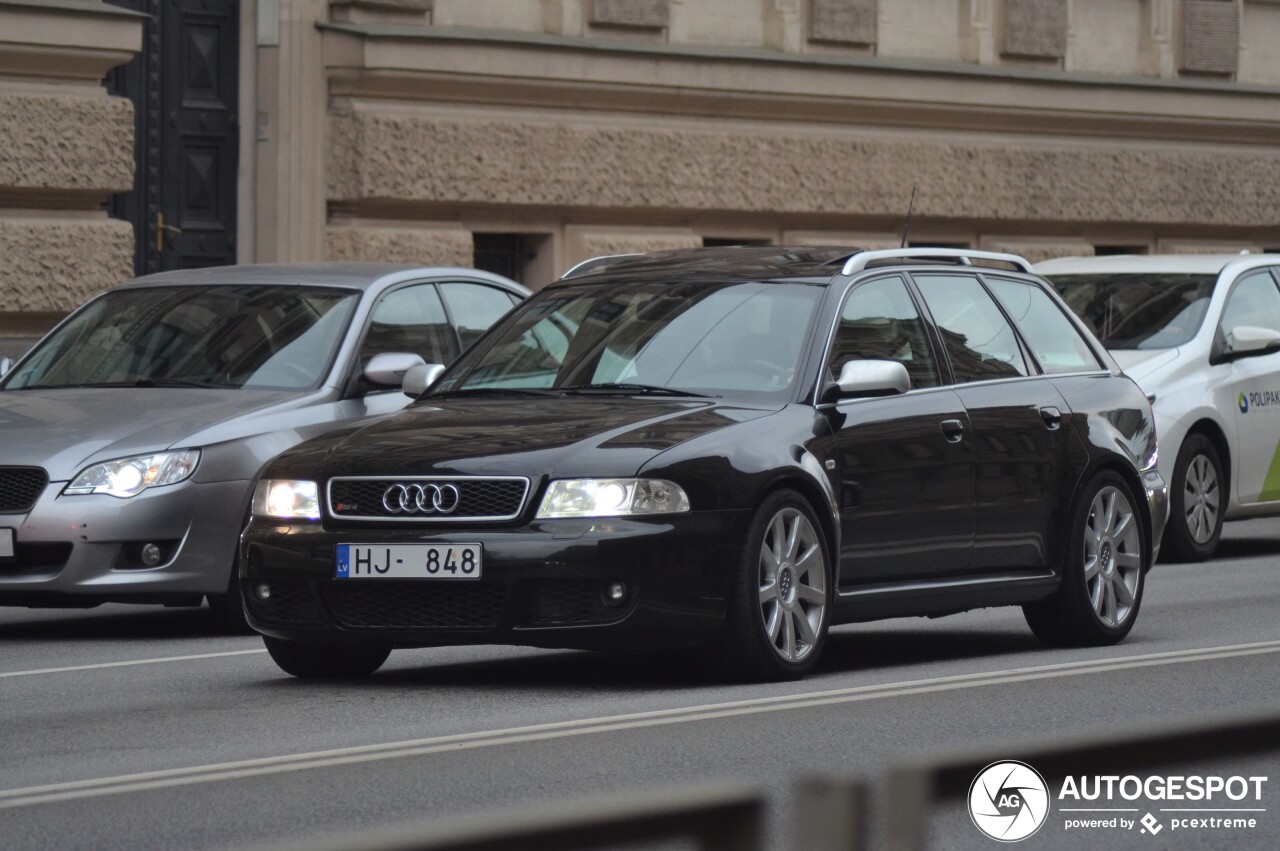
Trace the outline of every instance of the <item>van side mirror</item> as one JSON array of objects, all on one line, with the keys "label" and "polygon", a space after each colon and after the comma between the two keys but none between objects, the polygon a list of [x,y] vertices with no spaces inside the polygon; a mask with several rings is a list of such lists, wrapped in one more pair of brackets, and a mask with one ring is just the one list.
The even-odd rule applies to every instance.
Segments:
[{"label": "van side mirror", "polygon": [[1280,333],[1271,329],[1260,327],[1243,325],[1232,328],[1226,336],[1227,347],[1229,354],[1237,356],[1245,356],[1251,354],[1260,354],[1272,350],[1280,349]]},{"label": "van side mirror", "polygon": [[379,387],[388,388],[401,387],[409,370],[417,366],[425,365],[424,359],[418,354],[393,352],[377,354],[370,359],[364,370],[363,375],[366,380]]},{"label": "van side mirror", "polygon": [[445,368],[443,364],[434,363],[416,365],[406,372],[401,389],[404,394],[416,399],[434,384],[444,372]]},{"label": "van side mirror", "polygon": [[910,378],[905,366],[897,361],[881,360],[850,360],[843,365],[837,383],[840,398],[861,398],[897,395],[907,392],[910,388]]}]

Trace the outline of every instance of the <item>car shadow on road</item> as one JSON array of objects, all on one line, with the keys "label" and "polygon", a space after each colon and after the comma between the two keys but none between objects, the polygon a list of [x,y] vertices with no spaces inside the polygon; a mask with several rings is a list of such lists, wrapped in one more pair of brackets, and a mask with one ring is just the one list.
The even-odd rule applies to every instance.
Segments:
[{"label": "car shadow on road", "polygon": [[128,610],[114,609],[110,611],[87,609],[71,614],[66,610],[48,610],[49,617],[39,617],[43,610],[28,610],[23,613],[31,619],[0,622],[0,642],[31,641],[70,641],[136,639],[173,639],[229,636],[219,627],[208,608],[156,608],[139,606]]},{"label": "car shadow on road", "polygon": [[1226,538],[1221,539],[1215,552],[1214,558],[1221,559],[1246,558],[1264,556],[1280,556],[1280,538],[1270,537],[1266,538],[1258,537]]}]

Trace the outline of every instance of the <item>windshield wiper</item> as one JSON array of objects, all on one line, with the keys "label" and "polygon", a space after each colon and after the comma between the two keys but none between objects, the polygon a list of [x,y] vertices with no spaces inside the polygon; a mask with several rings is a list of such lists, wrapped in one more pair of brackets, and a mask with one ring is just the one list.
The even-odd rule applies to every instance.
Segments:
[{"label": "windshield wiper", "polygon": [[462,396],[499,395],[537,396],[559,397],[564,394],[559,390],[535,388],[520,388],[478,387],[476,388],[464,388],[431,394],[423,398],[423,400]]},{"label": "windshield wiper", "polygon": [[144,378],[131,381],[107,382],[73,383],[50,385],[30,385],[20,389],[55,389],[78,388],[153,388],[191,387],[203,389],[211,389],[226,388],[231,385],[217,384],[188,379],[166,378]]},{"label": "windshield wiper", "polygon": [[637,383],[597,383],[582,386],[561,388],[567,392],[576,393],[624,394],[635,395],[660,395],[684,397],[709,398],[708,394],[700,393],[663,386]]}]

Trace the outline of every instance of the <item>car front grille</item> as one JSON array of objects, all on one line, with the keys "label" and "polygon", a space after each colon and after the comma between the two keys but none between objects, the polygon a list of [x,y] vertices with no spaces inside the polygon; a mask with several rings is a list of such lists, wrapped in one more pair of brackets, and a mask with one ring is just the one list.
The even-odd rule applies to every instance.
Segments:
[{"label": "car front grille", "polygon": [[538,584],[533,590],[531,601],[528,626],[541,626],[606,623],[623,618],[631,606],[609,606],[603,600],[601,582],[594,580],[554,580]]},{"label": "car front grille", "polygon": [[343,627],[366,629],[389,628],[466,629],[490,629],[498,626],[506,607],[506,588],[499,584],[432,582],[415,581],[404,583],[387,580],[340,580],[323,585],[324,600],[335,620]]},{"label": "car front grille", "polygon": [[32,508],[48,483],[47,473],[43,469],[34,467],[0,467],[0,513],[24,513]]},{"label": "car front grille", "polygon": [[265,583],[270,588],[270,594],[266,600],[259,599],[253,591],[256,586],[264,583],[259,581],[246,581],[245,597],[254,615],[264,622],[279,624],[318,624],[324,621],[317,597],[306,579],[276,579]]},{"label": "car front grille", "polygon": [[[328,489],[329,511],[332,517],[344,519],[389,520],[404,522],[441,522],[507,520],[516,518],[522,510],[529,488],[529,480],[522,477],[404,477],[400,478],[335,478],[330,481]],[[421,510],[414,503],[409,510],[389,511],[384,503],[388,490],[399,485],[410,489],[421,487],[427,492]],[[429,499],[435,488],[451,487],[457,491],[456,503],[451,490],[442,502],[442,509],[437,509]],[[399,508],[393,496],[388,503]]]}]

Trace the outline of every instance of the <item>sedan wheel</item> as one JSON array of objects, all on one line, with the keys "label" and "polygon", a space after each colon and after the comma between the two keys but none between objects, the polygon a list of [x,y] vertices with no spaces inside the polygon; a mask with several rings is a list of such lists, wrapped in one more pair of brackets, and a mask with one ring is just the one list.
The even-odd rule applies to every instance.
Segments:
[{"label": "sedan wheel", "polygon": [[716,640],[703,649],[717,673],[736,679],[759,680],[797,679],[812,670],[820,656],[828,628],[831,582],[827,543],[811,505],[800,493],[782,489],[767,496],[754,514],[739,561],[730,580],[729,608],[723,630]]},{"label": "sedan wheel", "polygon": [[1211,556],[1217,547],[1227,506],[1227,480],[1215,445],[1202,434],[1194,433],[1187,437],[1179,451],[1171,485],[1171,517],[1163,539],[1162,559],[1186,562],[1201,561]]},{"label": "sedan wheel", "polygon": [[391,648],[383,644],[339,645],[310,645],[264,635],[264,643],[271,657],[283,671],[296,677],[307,679],[352,679],[366,677],[378,669],[388,658]]},{"label": "sedan wheel", "polygon": [[1119,474],[1107,470],[1091,479],[1079,494],[1071,518],[1060,586],[1052,596],[1023,608],[1026,619],[1036,636],[1048,644],[1071,646],[1099,646],[1117,643],[1127,635],[1137,618],[1143,590],[1146,559],[1141,515],[1131,488]]}]

